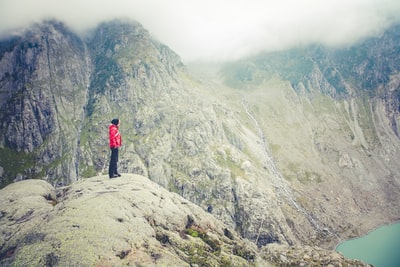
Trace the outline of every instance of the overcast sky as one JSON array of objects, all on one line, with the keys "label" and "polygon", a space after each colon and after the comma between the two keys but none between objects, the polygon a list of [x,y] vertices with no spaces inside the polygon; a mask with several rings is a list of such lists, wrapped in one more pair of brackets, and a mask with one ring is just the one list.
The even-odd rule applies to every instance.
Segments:
[{"label": "overcast sky", "polygon": [[336,46],[349,44],[365,37],[378,35],[391,24],[400,22],[400,0],[395,0],[0,0],[0,36],[3,36],[12,29],[46,18],[56,18],[64,22],[71,28],[80,33],[94,26],[100,21],[119,17],[129,17],[139,22],[156,38],[167,45],[180,55],[185,62],[196,60],[225,60],[236,59],[262,51],[273,51],[311,43],[319,43]]}]

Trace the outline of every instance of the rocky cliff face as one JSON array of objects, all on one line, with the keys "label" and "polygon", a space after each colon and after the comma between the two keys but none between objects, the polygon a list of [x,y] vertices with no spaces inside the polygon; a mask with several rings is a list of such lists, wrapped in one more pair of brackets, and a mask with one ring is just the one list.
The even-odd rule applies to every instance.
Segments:
[{"label": "rocky cliff face", "polygon": [[24,34],[1,43],[0,71],[1,99],[1,165],[2,186],[15,179],[42,178],[57,186],[107,172],[109,153],[106,128],[113,117],[120,117],[123,142],[119,164],[121,172],[140,174],[206,209],[228,226],[260,247],[270,243],[317,245],[331,247],[341,239],[358,235],[381,223],[390,222],[399,218],[400,159],[399,120],[399,64],[398,28],[394,28],[381,37],[346,50],[333,50],[317,47],[258,56],[226,66],[212,76],[195,76],[189,73],[176,54],[167,47],[153,39],[141,25],[131,22],[113,21],[99,25],[84,41],[58,22],[48,22],[34,26]]},{"label": "rocky cliff face", "polygon": [[41,178],[48,178],[55,183],[60,182],[68,183],[77,179],[76,156],[78,136],[84,117],[84,109],[87,103],[87,94],[91,69],[89,56],[85,44],[77,37],[69,32],[62,24],[55,22],[48,22],[33,27],[20,36],[13,37],[11,41],[1,42],[0,80],[1,92],[0,104],[1,114],[1,165],[4,171],[2,182],[3,186],[10,179]]}]

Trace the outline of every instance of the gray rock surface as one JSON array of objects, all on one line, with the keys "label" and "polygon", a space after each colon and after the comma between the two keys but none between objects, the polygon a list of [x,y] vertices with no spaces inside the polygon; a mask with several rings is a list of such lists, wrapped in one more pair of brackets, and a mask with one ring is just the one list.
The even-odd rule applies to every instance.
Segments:
[{"label": "gray rock surface", "polygon": [[372,267],[372,265],[367,264],[361,261],[352,259],[346,259],[344,256],[337,252],[323,249],[319,247],[303,246],[290,246],[275,244],[270,244],[263,248],[261,254],[267,259],[275,264],[279,266],[297,266],[301,267],[310,266],[323,266],[334,267],[347,266],[368,267]]},{"label": "gray rock surface", "polygon": [[239,237],[234,230],[228,228],[210,214],[176,194],[169,192],[141,175],[123,174],[121,178],[113,179],[103,176],[86,179],[56,190],[47,182],[39,180],[27,180],[12,184],[0,191],[0,265],[15,266],[121,266],[125,265],[150,266],[249,266],[255,265],[268,266],[268,262],[260,258],[254,244]]},{"label": "gray rock surface", "polygon": [[369,266],[361,262],[347,259],[336,252],[308,246],[298,247],[276,244],[270,244],[259,250],[253,243],[238,236],[236,232],[225,225],[209,213],[178,195],[167,191],[159,185],[140,175],[124,174],[120,178],[110,179],[106,176],[100,176],[78,181],[67,187],[55,189],[43,180],[26,180],[12,184],[0,190],[0,266],[264,266]]}]

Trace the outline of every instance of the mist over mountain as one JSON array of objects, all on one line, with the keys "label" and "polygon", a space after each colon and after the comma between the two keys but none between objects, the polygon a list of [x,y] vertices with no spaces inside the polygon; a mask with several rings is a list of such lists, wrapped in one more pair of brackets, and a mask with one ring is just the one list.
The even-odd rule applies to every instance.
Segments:
[{"label": "mist over mountain", "polygon": [[381,224],[399,220],[400,188],[400,73],[400,33],[399,26],[393,26],[381,36],[347,48],[337,49],[314,45],[273,53],[261,54],[215,68],[206,64],[185,66],[178,55],[167,46],[154,39],[142,25],[133,21],[114,20],[99,24],[89,38],[82,39],[57,20],[31,25],[25,32],[0,42],[0,170],[1,186],[24,179],[44,179],[56,187],[67,186],[79,180],[107,172],[109,157],[107,127],[113,117],[120,117],[123,142],[119,165],[121,172],[139,174],[207,210],[215,217],[260,248],[272,243],[291,245],[309,245],[332,248],[342,239],[357,236]]},{"label": "mist over mountain", "polygon": [[138,21],[158,40],[172,48],[182,59],[187,64],[193,61],[212,61],[217,62],[234,61],[252,55],[256,55],[263,51],[282,51],[302,45],[319,44],[336,48],[352,45],[367,38],[380,36],[390,26],[400,22],[400,3],[396,0],[329,1],[309,0],[292,1],[288,0],[252,0],[250,4],[247,0],[221,0],[217,2],[210,0],[197,1],[193,0],[173,0],[166,2],[155,0],[106,0],[102,1],[90,0],[83,1],[75,0],[60,0],[56,2],[49,0],[1,0],[0,5],[0,39],[20,29],[47,19],[56,19],[63,22],[81,36],[102,22],[118,18],[126,18]]}]

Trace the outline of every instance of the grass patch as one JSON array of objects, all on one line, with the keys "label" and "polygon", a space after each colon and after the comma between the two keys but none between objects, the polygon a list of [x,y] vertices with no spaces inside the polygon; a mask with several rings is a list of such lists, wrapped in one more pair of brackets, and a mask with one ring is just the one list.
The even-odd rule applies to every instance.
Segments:
[{"label": "grass patch", "polygon": [[190,228],[185,229],[185,233],[195,238],[199,238],[210,247],[212,253],[214,253],[218,255],[221,251],[221,243],[217,240],[212,238],[208,235],[206,230],[194,224],[189,227]]},{"label": "grass patch", "polygon": [[[3,177],[0,181],[0,188],[2,188],[11,183],[12,183],[18,173],[24,173],[26,170],[35,166],[35,157],[34,153],[18,152],[9,148],[5,147],[0,149],[0,166],[3,167],[4,171]],[[29,177],[32,178],[37,178],[35,177]]]}]

